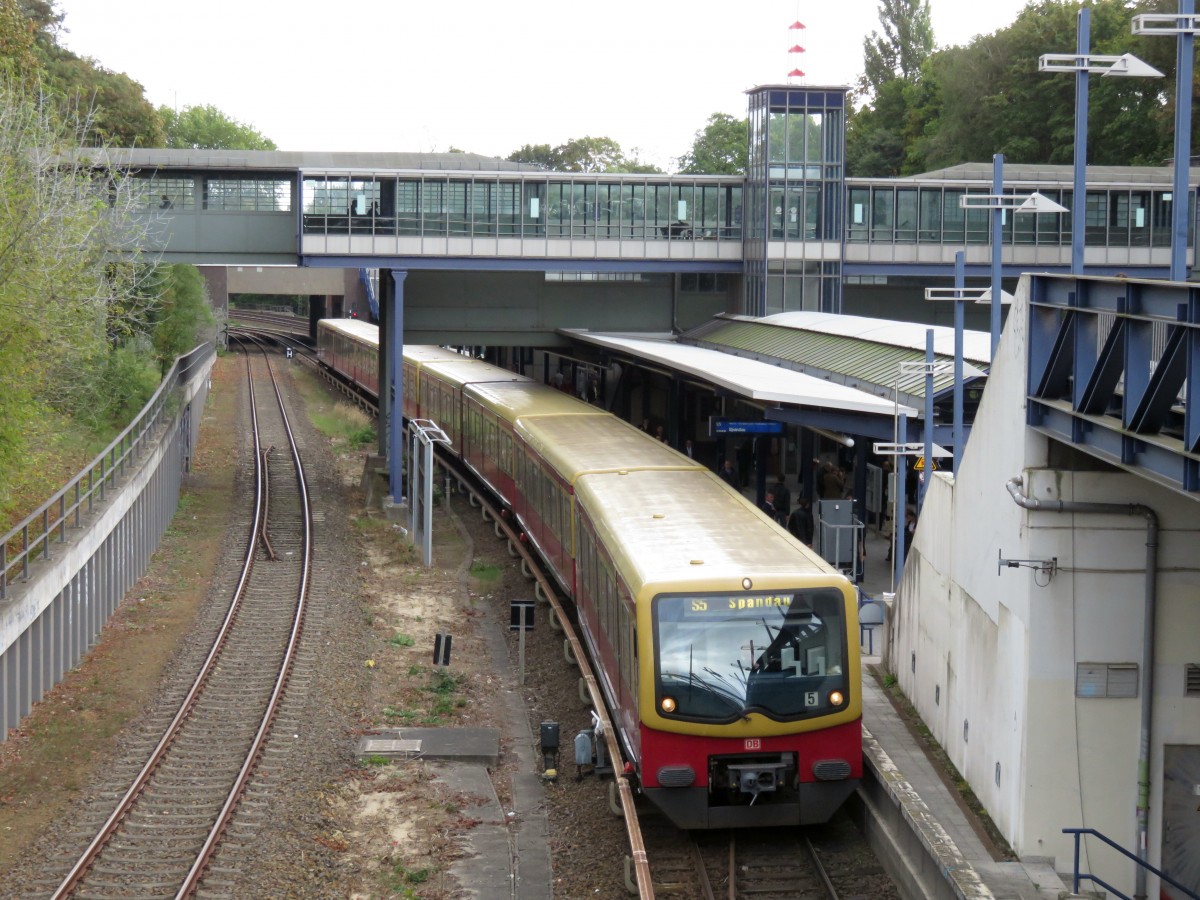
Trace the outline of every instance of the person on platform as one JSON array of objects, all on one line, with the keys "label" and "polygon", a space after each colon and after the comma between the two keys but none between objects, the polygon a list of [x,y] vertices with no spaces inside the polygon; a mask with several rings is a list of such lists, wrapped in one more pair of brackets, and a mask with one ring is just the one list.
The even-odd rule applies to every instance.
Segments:
[{"label": "person on platform", "polygon": [[683,453],[689,458],[694,459],[694,447],[692,439],[687,439],[684,444]]},{"label": "person on platform", "polygon": [[786,527],[791,534],[807,546],[811,547],[813,543],[814,531],[811,502],[807,496],[801,496],[796,507],[789,516]]},{"label": "person on platform", "polygon": [[719,471],[719,477],[736,490],[740,490],[740,485],[738,476],[730,459],[727,458],[723,460],[721,469]]},{"label": "person on platform", "polygon": [[767,491],[764,501],[760,508],[764,512],[780,525],[785,525],[786,519],[785,513],[775,505],[775,496],[773,492]]},{"label": "person on platform", "polygon": [[775,478],[774,482],[768,489],[774,494],[776,506],[786,514],[791,508],[791,493],[784,482],[783,476],[780,475]]}]

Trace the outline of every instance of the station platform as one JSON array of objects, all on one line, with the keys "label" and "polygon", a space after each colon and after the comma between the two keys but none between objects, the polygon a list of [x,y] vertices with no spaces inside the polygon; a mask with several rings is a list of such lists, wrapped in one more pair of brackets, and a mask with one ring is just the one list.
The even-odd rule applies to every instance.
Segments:
[{"label": "station platform", "polygon": [[[860,793],[868,809],[863,825],[878,856],[890,858],[888,869],[904,867],[908,877],[900,889],[908,896],[970,900],[1057,900],[1073,896],[1053,868],[1052,862],[997,861],[978,832],[974,818],[915,735],[900,718],[876,676],[883,634],[862,634],[864,762],[872,777],[865,777]],[[889,537],[869,527],[866,531],[866,561],[861,588],[865,598],[877,600],[893,589],[892,563],[887,561]]]}]

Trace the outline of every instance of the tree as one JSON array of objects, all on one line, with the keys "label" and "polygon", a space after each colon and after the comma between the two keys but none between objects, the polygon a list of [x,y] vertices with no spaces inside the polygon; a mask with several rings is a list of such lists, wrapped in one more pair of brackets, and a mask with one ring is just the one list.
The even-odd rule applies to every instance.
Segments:
[{"label": "tree", "polygon": [[507,157],[508,161],[537,166],[549,170],[554,170],[557,162],[555,151],[549,144],[541,144],[535,145],[525,144],[519,150],[515,151]]},{"label": "tree", "polygon": [[24,14],[17,0],[0,0],[0,68],[15,85],[27,90],[34,86],[41,72],[41,67],[36,54],[35,27]]},{"label": "tree", "polygon": [[873,32],[864,41],[864,86],[872,93],[895,78],[911,82],[920,77],[921,66],[933,51],[934,43],[928,0],[880,0],[879,18],[883,33]]},{"label": "tree", "polygon": [[684,174],[712,174],[745,175],[748,164],[748,119],[740,119],[725,113],[713,113],[709,118],[705,128],[695,134],[692,147],[689,151],[679,158],[679,171]]},{"label": "tree", "polygon": [[[971,160],[986,160],[1001,151],[1011,163],[1071,163],[1074,140],[1074,79],[1066,75],[1038,74],[1038,57],[1047,52],[1071,53],[1075,52],[1078,0],[1046,0],[1026,7],[1009,27],[975,39],[969,46],[943,49],[930,60],[929,77],[938,85],[938,102],[929,108],[916,155],[928,170]],[[1091,0],[1091,53],[1114,56],[1129,51],[1165,72],[1168,78],[1091,78],[1090,83],[1088,160],[1093,164],[1159,164],[1171,154],[1174,56],[1173,42],[1130,35],[1134,12],[1175,10],[1171,0],[1156,0],[1151,9],[1132,10],[1124,0]]]},{"label": "tree", "polygon": [[920,122],[913,116],[914,87],[922,78],[924,64],[933,50],[933,37],[927,0],[880,0],[879,18],[883,34],[876,31],[864,39],[864,72],[859,83],[857,95],[870,101],[863,109],[852,110],[847,125],[847,172],[856,176],[878,177],[905,174],[908,146],[921,129]]},{"label": "tree", "polygon": [[211,331],[214,322],[203,278],[194,266],[178,264],[160,267],[151,291],[157,297],[155,324],[152,337],[155,356],[159,363],[161,374],[165,375],[176,359],[203,341],[214,337]]},{"label": "tree", "polygon": [[100,373],[106,368],[117,337],[137,332],[145,304],[131,302],[145,267],[113,263],[114,255],[145,242],[143,207],[131,183],[114,174],[97,181],[80,146],[93,129],[87,120],[66,124],[60,113],[0,75],[0,195],[6,200],[0,207],[0,384],[0,486],[7,481],[6,470],[21,458],[26,423],[40,419],[47,408],[70,413],[91,413]]},{"label": "tree", "polygon": [[534,165],[550,171],[567,172],[651,173],[661,172],[658,168],[637,158],[635,149],[633,158],[626,157],[619,144],[611,138],[584,137],[570,140],[553,148],[549,144],[525,145],[507,157],[508,161]]},{"label": "tree", "polygon": [[159,107],[158,113],[163,122],[166,136],[165,146],[178,149],[276,150],[275,143],[250,126],[228,116],[212,105],[188,106],[178,112],[167,106]]}]

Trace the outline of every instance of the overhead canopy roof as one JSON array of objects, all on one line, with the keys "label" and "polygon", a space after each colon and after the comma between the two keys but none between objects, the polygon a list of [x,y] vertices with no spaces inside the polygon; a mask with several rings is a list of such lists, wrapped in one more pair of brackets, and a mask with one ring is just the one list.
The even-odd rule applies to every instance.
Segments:
[{"label": "overhead canopy roof", "polygon": [[[933,380],[934,395],[953,389],[954,328],[817,312],[788,312],[762,318],[721,315],[681,336],[682,342],[762,361],[773,361],[787,368],[884,398],[891,398],[898,390],[901,402],[922,406],[925,394],[924,364],[927,331],[934,332],[934,362],[943,364]],[[990,335],[984,332],[963,330],[965,381],[986,377],[984,369],[990,365]]]},{"label": "overhead canopy roof", "polygon": [[813,407],[862,414],[892,417],[897,411],[916,417],[918,410],[905,406],[897,407],[891,400],[824,379],[769,363],[732,355],[708,348],[678,343],[670,336],[600,334],[574,329],[561,329],[562,333],[575,340],[626,354],[632,358],[660,365],[754,401],[763,403]]}]

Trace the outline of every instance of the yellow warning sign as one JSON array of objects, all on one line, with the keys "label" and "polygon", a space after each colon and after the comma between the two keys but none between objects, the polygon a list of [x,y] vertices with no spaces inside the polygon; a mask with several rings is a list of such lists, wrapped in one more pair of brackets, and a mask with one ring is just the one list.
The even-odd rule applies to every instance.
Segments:
[{"label": "yellow warning sign", "polygon": [[[917,458],[914,468],[915,471],[925,471],[925,457],[922,456]],[[939,468],[936,460],[932,460],[931,470],[935,471],[939,470]]]}]

